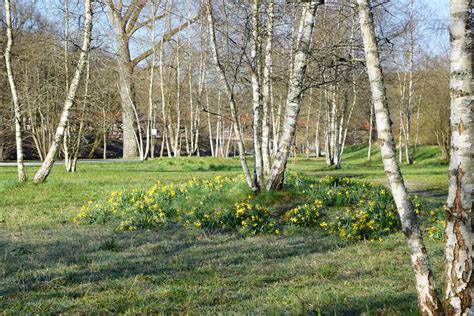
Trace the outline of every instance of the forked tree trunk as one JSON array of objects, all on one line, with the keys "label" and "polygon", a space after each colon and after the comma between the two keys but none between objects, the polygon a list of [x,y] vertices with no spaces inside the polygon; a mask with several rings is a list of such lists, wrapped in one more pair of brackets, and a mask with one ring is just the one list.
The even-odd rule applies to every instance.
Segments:
[{"label": "forked tree trunk", "polygon": [[15,83],[14,76],[11,64],[11,50],[13,45],[12,26],[11,13],[10,0],[5,0],[5,13],[6,23],[7,43],[4,56],[5,56],[5,64],[6,64],[8,80],[10,87],[14,109],[15,132],[16,148],[17,160],[18,178],[19,182],[26,182],[26,177],[24,169],[23,154],[23,150],[21,124],[21,114],[17,91]]},{"label": "forked tree trunk", "polygon": [[474,310],[472,302],[474,289],[472,277],[472,232],[471,221],[472,201],[471,197],[472,171],[470,165],[472,140],[470,139],[472,131],[473,96],[472,91],[472,39],[470,19],[471,20],[472,0],[451,0],[451,23],[450,27],[451,41],[450,75],[451,117],[450,121],[451,127],[451,149],[449,171],[449,182],[448,207],[446,221],[446,240],[445,278],[446,282],[445,291],[445,310],[447,315],[474,315]]},{"label": "forked tree trunk", "polygon": [[126,35],[122,32],[120,21],[115,15],[113,18],[114,23],[119,54],[118,63],[119,85],[119,91],[121,102],[122,111],[123,139],[123,158],[134,158],[138,156],[138,146],[137,137],[135,129],[135,92],[133,80],[134,70],[130,56],[130,50],[128,46]]},{"label": "forked tree trunk", "polygon": [[391,128],[391,124],[384,82],[374,28],[373,18],[370,7],[370,0],[357,0],[358,5],[361,31],[364,45],[366,64],[370,82],[370,88],[376,116],[376,122],[384,168],[387,175],[395,203],[401,220],[402,228],[408,244],[413,269],[415,277],[417,297],[420,310],[423,315],[440,315],[442,307],[437,294],[434,279],[415,212],[408,196],[401,172],[396,160],[395,145]]},{"label": "forked tree trunk", "polygon": [[[118,59],[119,87],[122,109],[123,137],[123,158],[132,158],[138,156],[140,143],[135,128],[137,128],[139,133],[140,126],[135,126],[136,117],[135,96],[133,77],[134,69],[139,63],[155,53],[156,49],[162,47],[164,43],[172,39],[173,36],[193,23],[199,16],[194,17],[192,20],[181,24],[163,33],[162,39],[144,52],[131,59],[130,48],[130,41],[133,35],[152,22],[169,16],[170,14],[163,14],[157,15],[153,12],[154,16],[147,20],[138,22],[141,13],[147,5],[147,0],[134,0],[128,1],[127,9],[123,11],[124,5],[122,0],[114,2],[113,0],[105,0],[114,29],[118,48]],[[167,12],[168,2],[164,2],[164,12]],[[143,145],[140,152],[143,157]]]},{"label": "forked tree trunk", "polygon": [[303,86],[306,70],[308,57],[312,42],[314,26],[316,18],[316,13],[318,6],[325,2],[321,0],[319,1],[307,2],[303,4],[303,12],[301,18],[298,35],[296,53],[295,51],[293,66],[289,82],[286,110],[283,133],[280,138],[277,151],[266,186],[267,190],[278,190],[282,188],[284,179],[284,175],[291,147],[294,141],[298,115],[300,110],[303,90]]},{"label": "forked tree trunk", "polygon": [[35,183],[44,182],[47,178],[53,166],[69,117],[69,113],[73,105],[77,91],[90,48],[90,44],[92,27],[92,9],[91,0],[84,0],[85,21],[84,28],[83,42],[79,59],[76,68],[74,76],[70,84],[68,93],[60,119],[53,141],[42,165],[35,175],[34,180]]},{"label": "forked tree trunk", "polygon": [[209,31],[211,50],[212,56],[220,77],[223,82],[226,93],[228,97],[231,115],[233,122],[235,135],[236,134],[240,160],[244,175],[245,178],[248,185],[254,192],[258,189],[253,182],[247,162],[243,139],[233,91],[226,77],[225,72],[218,53],[216,41],[215,26],[211,0],[206,0],[206,5],[208,16]]}]

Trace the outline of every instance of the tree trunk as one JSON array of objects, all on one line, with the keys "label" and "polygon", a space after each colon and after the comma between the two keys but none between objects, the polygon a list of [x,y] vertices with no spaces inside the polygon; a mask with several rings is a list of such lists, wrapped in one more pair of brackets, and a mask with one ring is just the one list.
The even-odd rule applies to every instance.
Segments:
[{"label": "tree trunk", "polygon": [[266,42],[264,53],[264,64],[262,88],[263,106],[262,129],[262,152],[263,166],[265,174],[269,174],[270,168],[270,159],[269,142],[270,144],[269,110],[271,105],[271,84],[272,66],[273,62],[272,58],[273,36],[274,12],[274,0],[270,0],[268,3],[267,12]]},{"label": "tree trunk", "polygon": [[319,158],[320,156],[320,120],[321,104],[317,111],[316,118],[315,138],[315,152],[316,158]]},{"label": "tree trunk", "polygon": [[314,26],[316,18],[317,7],[325,1],[314,2],[308,2],[303,4],[303,12],[301,18],[297,42],[297,47],[294,59],[292,71],[289,82],[286,111],[283,134],[280,139],[277,151],[266,186],[268,190],[278,190],[282,188],[283,184],[287,161],[290,153],[291,146],[293,145],[299,111],[300,111],[304,80],[306,71],[308,57],[312,42]]},{"label": "tree trunk", "polygon": [[358,5],[361,31],[364,45],[366,64],[370,82],[370,88],[376,116],[376,122],[382,158],[384,166],[401,221],[402,226],[409,248],[411,260],[416,282],[416,289],[420,311],[424,315],[440,315],[442,307],[437,295],[434,279],[415,212],[408,196],[401,172],[396,160],[395,145],[391,129],[391,124],[382,70],[381,68],[372,14],[370,8],[370,0],[357,0]]},{"label": "tree trunk", "polygon": [[180,156],[181,152],[181,144],[180,140],[181,134],[181,93],[180,89],[181,73],[180,50],[180,44],[181,46],[179,39],[176,42],[177,49],[176,50],[176,105],[175,103],[176,109],[176,125],[174,133],[175,138],[172,145],[175,158],[176,157]]},{"label": "tree trunk", "polygon": [[217,49],[214,17],[213,17],[211,0],[206,0],[206,5],[208,14],[209,32],[212,55],[215,64],[220,77],[223,82],[226,93],[228,97],[231,115],[234,125],[234,130],[237,137],[237,142],[240,160],[246,182],[253,191],[257,191],[257,188],[253,182],[247,162],[242,133],[233,91],[226,77],[224,68],[220,60],[219,54]]},{"label": "tree trunk", "polygon": [[[145,150],[142,158],[145,160],[148,158],[150,150],[153,151],[151,131],[154,126],[153,125],[154,111],[155,107],[153,103],[154,78],[154,74],[156,58],[156,48],[154,45],[152,48],[152,58],[151,62],[149,79],[148,100],[148,109],[147,122],[146,139]],[[155,1],[152,1],[152,11],[151,33],[152,41],[156,40],[155,39],[155,35],[156,23],[155,19],[156,5]],[[153,158],[153,153],[151,155]]]},{"label": "tree trunk", "polygon": [[370,163],[372,156],[372,147],[373,129],[373,116],[374,114],[373,105],[372,103],[368,106],[370,106],[369,128],[368,145],[368,155],[367,159]]},{"label": "tree trunk", "polygon": [[119,82],[119,91],[121,102],[122,111],[123,149],[123,159],[132,158],[136,158],[138,155],[138,148],[137,137],[135,129],[135,96],[133,80],[133,67],[130,60],[130,52],[128,46],[123,40],[124,35],[117,35],[117,39],[119,50],[118,66]]},{"label": "tree trunk", "polygon": [[83,132],[84,127],[84,123],[85,109],[87,105],[88,101],[89,86],[90,72],[90,64],[89,60],[90,56],[89,53],[86,60],[86,70],[85,87],[83,105],[81,110],[81,114],[79,126],[76,136],[75,142],[73,145],[70,166],[70,172],[77,172],[77,163],[79,156],[80,149]]},{"label": "tree trunk", "polygon": [[8,80],[10,87],[14,109],[15,133],[16,148],[17,162],[18,178],[19,182],[26,182],[26,176],[24,168],[23,155],[22,133],[21,126],[21,114],[19,101],[13,72],[11,64],[11,50],[13,45],[12,24],[11,13],[10,0],[5,0],[5,14],[6,22],[7,44],[5,50],[5,60],[7,72]]},{"label": "tree trunk", "polygon": [[412,164],[412,158],[410,155],[410,150],[409,150],[411,138],[411,116],[413,108],[414,78],[413,79],[414,71],[414,27],[415,29],[413,9],[414,5],[414,0],[410,0],[409,3],[410,23],[409,28],[409,38],[408,63],[409,75],[407,103],[406,113],[405,142],[405,151],[406,161],[408,164]]},{"label": "tree trunk", "polygon": [[260,81],[260,43],[259,18],[260,0],[253,0],[252,22],[253,26],[252,31],[251,60],[252,65],[251,70],[252,95],[253,129],[253,140],[254,162],[254,178],[255,186],[259,189],[263,187],[264,176],[262,150],[262,99]]},{"label": "tree trunk", "polygon": [[310,91],[310,95],[308,105],[308,110],[306,120],[305,133],[306,143],[306,147],[305,151],[306,153],[306,157],[308,160],[310,153],[310,149],[309,151],[310,146],[309,135],[309,125],[311,114],[312,100],[313,90],[311,87]]},{"label": "tree trunk", "polygon": [[446,285],[445,290],[445,310],[447,315],[474,315],[474,308],[472,302],[473,297],[472,262],[472,237],[471,216],[472,206],[471,189],[472,181],[471,156],[472,140],[470,139],[472,131],[473,96],[472,91],[472,39],[470,19],[471,20],[472,0],[451,0],[451,23],[450,27],[451,41],[450,75],[451,115],[450,123],[451,127],[451,149],[449,169],[449,181],[448,206],[446,221],[445,238],[446,245],[445,274]]},{"label": "tree trunk", "polygon": [[34,180],[35,183],[44,182],[47,178],[54,164],[59,146],[62,139],[69,116],[69,113],[73,105],[83,70],[89,53],[92,27],[92,9],[91,0],[84,0],[85,18],[83,42],[79,59],[76,68],[75,73],[70,85],[68,93],[60,119],[53,141],[42,165],[36,174]]}]

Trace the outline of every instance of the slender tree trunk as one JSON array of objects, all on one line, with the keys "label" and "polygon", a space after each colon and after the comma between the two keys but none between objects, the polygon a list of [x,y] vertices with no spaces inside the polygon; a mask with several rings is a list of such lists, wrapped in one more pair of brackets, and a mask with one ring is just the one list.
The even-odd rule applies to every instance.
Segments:
[{"label": "slender tree trunk", "polygon": [[244,175],[247,183],[252,190],[256,191],[257,189],[252,179],[247,162],[243,139],[243,138],[233,91],[226,77],[224,68],[220,60],[219,54],[217,49],[214,17],[213,17],[211,0],[206,0],[206,4],[208,15],[209,32],[212,55],[215,64],[220,77],[223,82],[229,101],[230,111],[234,126],[235,134],[236,134],[240,160]]},{"label": "slender tree trunk", "polygon": [[306,144],[306,158],[308,159],[310,154],[310,150],[309,149],[310,145],[309,136],[309,125],[311,114],[312,100],[313,90],[311,87],[310,91],[310,95],[308,105],[308,110],[306,120],[305,132]]},{"label": "slender tree trunk", "polygon": [[6,22],[7,44],[5,50],[5,61],[7,72],[8,80],[12,97],[12,100],[14,108],[15,134],[16,148],[17,162],[18,178],[19,182],[26,182],[26,176],[24,168],[23,155],[23,144],[22,140],[21,119],[21,113],[19,101],[13,72],[11,64],[11,50],[13,45],[12,26],[11,11],[10,0],[5,0],[5,16]]},{"label": "slender tree trunk", "polygon": [[321,108],[322,107],[321,104],[322,100],[320,100],[320,105],[317,111],[316,118],[315,138],[315,152],[316,158],[319,158],[320,156],[320,124],[321,116],[320,118]]},{"label": "slender tree trunk", "polygon": [[325,1],[311,1],[303,4],[303,11],[300,23],[297,42],[297,48],[294,57],[293,67],[289,82],[289,89],[287,99],[286,112],[283,133],[280,139],[277,152],[271,170],[266,186],[268,190],[278,190],[282,188],[284,179],[284,175],[291,147],[294,142],[296,128],[298,116],[300,109],[303,90],[303,86],[306,70],[308,57],[312,42],[314,26],[316,18],[317,7]]},{"label": "slender tree trunk", "polygon": [[414,37],[414,30],[415,26],[413,10],[414,8],[414,0],[410,0],[409,3],[410,25],[409,28],[409,40],[408,63],[409,75],[406,115],[406,124],[405,131],[406,129],[405,138],[405,155],[407,164],[412,164],[412,159],[409,148],[410,147],[411,129],[411,116],[413,108],[414,80],[413,76],[414,74],[414,44],[415,46]]},{"label": "slender tree trunk", "polygon": [[272,156],[274,157],[276,154],[280,137],[281,133],[281,115],[283,103],[283,99],[282,95],[280,95],[280,99],[278,103],[278,106],[275,120],[273,122],[273,143]]},{"label": "slender tree trunk", "polygon": [[221,105],[221,93],[222,92],[218,91],[217,106],[216,128],[215,147],[215,155],[216,157],[223,156],[221,145],[222,134],[221,133],[222,126]]},{"label": "slender tree trunk", "polygon": [[451,0],[451,23],[450,28],[451,48],[450,66],[451,126],[451,149],[449,169],[449,186],[445,246],[446,255],[445,264],[445,310],[447,315],[474,315],[473,296],[474,287],[472,276],[472,194],[472,171],[471,167],[472,141],[472,119],[474,101],[472,88],[472,30],[471,22],[472,0]]},{"label": "slender tree trunk", "polygon": [[376,116],[376,123],[385,172],[387,175],[393,196],[401,221],[402,226],[409,248],[411,260],[416,282],[416,289],[420,311],[424,315],[442,315],[442,307],[437,294],[434,279],[415,212],[408,196],[401,172],[396,160],[395,144],[393,138],[383,75],[380,62],[374,27],[373,17],[370,7],[370,0],[357,0],[358,5],[361,31],[364,45],[366,64],[370,82],[370,88]]},{"label": "slender tree trunk", "polygon": [[207,80],[205,82],[205,87],[206,107],[207,117],[208,129],[209,141],[211,153],[211,157],[216,157],[214,148],[214,144],[212,128],[210,110],[209,93],[208,89]]},{"label": "slender tree trunk", "polygon": [[397,74],[399,85],[400,104],[399,113],[399,131],[398,140],[399,144],[398,149],[399,149],[398,154],[399,163],[401,164],[403,160],[402,158],[403,156],[403,139],[405,127],[404,123],[403,114],[403,107],[406,101],[406,80],[407,82],[406,75],[407,77],[406,71],[403,75],[402,77],[400,73]]},{"label": "slender tree trunk", "polygon": [[92,9],[91,0],[84,0],[85,18],[83,42],[79,59],[76,68],[75,73],[70,85],[68,93],[61,116],[53,141],[42,165],[36,174],[34,180],[35,183],[44,182],[47,178],[53,166],[61,140],[62,140],[66,125],[68,121],[70,111],[73,105],[83,70],[89,53],[92,27]]},{"label": "slender tree trunk", "polygon": [[368,155],[367,159],[370,163],[372,156],[372,147],[373,129],[373,116],[374,114],[373,105],[372,103],[368,106],[370,106],[369,128],[368,145]]},{"label": "slender tree trunk", "polygon": [[272,66],[273,62],[272,58],[273,38],[274,10],[274,0],[270,0],[268,3],[267,12],[266,42],[264,53],[264,63],[262,91],[263,103],[262,133],[262,152],[263,166],[265,174],[269,174],[270,168],[270,156],[269,145],[270,139],[269,114],[269,110],[272,105],[271,98],[271,84]]},{"label": "slender tree trunk", "polygon": [[253,23],[252,34],[251,57],[252,66],[251,73],[252,90],[253,130],[254,171],[254,176],[255,186],[259,189],[263,187],[264,183],[264,175],[262,151],[262,98],[260,82],[260,41],[259,18],[260,0],[253,0],[252,25]]},{"label": "slender tree trunk", "polygon": [[[65,25],[64,40],[64,59],[65,81],[65,91],[68,91],[69,85],[69,63],[68,52],[69,30],[69,9],[68,0],[64,0],[64,9],[65,13],[64,20]],[[70,140],[70,125],[68,121],[66,128],[63,138],[64,165],[65,165],[66,172],[71,172],[72,164],[72,158],[70,154],[70,148],[69,144]]]},{"label": "slender tree trunk", "polygon": [[180,47],[179,39],[176,43],[177,47],[176,56],[176,128],[174,134],[175,137],[173,146],[174,156],[176,157],[180,156],[181,152],[180,140],[181,134],[181,92],[180,88],[181,74]]},{"label": "slender tree trunk", "polygon": [[[150,71],[149,80],[148,103],[147,127],[146,134],[146,139],[145,150],[142,159],[147,160],[151,146],[152,139],[151,131],[153,123],[152,123],[154,108],[153,100],[154,78],[154,74],[156,58],[156,48],[153,44],[152,51],[153,49]],[[156,5],[155,1],[152,1],[152,15],[151,30],[152,34],[151,36],[153,42],[155,39],[155,35],[156,23],[155,19]]]},{"label": "slender tree trunk", "polygon": [[70,172],[77,172],[77,163],[79,155],[81,143],[84,127],[84,121],[85,111],[88,101],[89,86],[90,72],[90,56],[88,53],[86,61],[86,68],[85,87],[83,105],[82,104],[81,114],[78,131],[76,136],[76,140],[74,146],[72,150],[72,159],[70,167]]}]

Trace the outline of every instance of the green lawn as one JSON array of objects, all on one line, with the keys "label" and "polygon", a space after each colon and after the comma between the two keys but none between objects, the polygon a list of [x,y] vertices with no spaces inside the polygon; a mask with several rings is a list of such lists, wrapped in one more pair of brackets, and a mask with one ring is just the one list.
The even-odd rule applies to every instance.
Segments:
[{"label": "green lawn", "polygon": [[[198,230],[166,230],[118,232],[111,226],[75,226],[71,221],[81,205],[90,200],[106,200],[110,192],[127,188],[150,187],[158,180],[165,182],[183,182],[191,177],[204,178],[219,175],[231,176],[240,174],[238,159],[194,158],[164,159],[143,162],[100,164],[80,164],[78,174],[66,174],[61,166],[56,166],[47,183],[40,185],[16,183],[16,168],[0,166],[0,310],[7,314],[30,313],[85,313],[89,312],[144,313],[160,312],[197,314],[227,312],[247,313],[334,314],[398,314],[417,313],[414,286],[404,239],[399,232],[380,242],[348,243],[307,230],[290,230],[279,236],[243,237],[237,234],[207,235]],[[414,165],[402,167],[409,188],[438,206],[444,203],[447,190],[447,165],[439,160],[439,154],[435,147],[426,146],[419,149]],[[324,158],[297,159],[296,164],[288,164],[291,170],[318,177],[329,174],[351,176],[370,181],[386,182],[378,152],[370,163],[366,163],[366,148],[356,147],[347,150],[341,171],[325,167]],[[441,275],[443,256],[442,242],[427,241],[437,278]],[[28,167],[30,179],[37,167]]]}]

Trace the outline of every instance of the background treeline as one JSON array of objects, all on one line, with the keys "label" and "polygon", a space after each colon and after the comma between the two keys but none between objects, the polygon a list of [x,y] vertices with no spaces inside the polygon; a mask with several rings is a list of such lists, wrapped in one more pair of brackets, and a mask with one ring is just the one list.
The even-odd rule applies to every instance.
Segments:
[{"label": "background treeline", "polygon": [[[81,81],[67,128],[65,144],[76,143],[75,137],[79,137],[79,158],[144,156],[148,141],[148,156],[208,155],[219,156],[236,155],[236,139],[225,93],[211,57],[207,22],[199,2],[185,0],[151,1],[124,1],[122,13],[131,12],[127,25],[131,31],[126,37],[129,54],[124,64],[116,28],[111,17],[110,0],[94,6],[94,27],[88,72]],[[319,10],[309,62],[294,151],[311,155],[325,154],[329,164],[338,164],[345,145],[370,144],[369,139],[376,139],[373,120],[358,23],[348,0],[327,1]],[[447,28],[419,1],[415,6],[409,1],[391,2],[375,4],[376,20],[379,24],[378,39],[381,46],[393,126],[400,148],[409,145],[408,157],[403,153],[403,160],[410,160],[417,144],[437,144],[448,154],[449,129],[448,50],[437,37],[444,39]],[[81,2],[76,0],[38,1],[23,0],[12,3],[14,41],[12,61],[21,107],[25,159],[44,159],[53,138],[67,91],[80,51],[81,34],[84,21]],[[214,6],[218,44],[227,77],[234,87],[240,120],[247,150],[251,150],[252,128],[251,42],[252,38],[251,4],[243,1],[217,1]],[[275,148],[282,131],[289,77],[300,14],[300,5],[294,2],[275,1],[270,99],[268,113],[269,149]],[[15,159],[14,117],[3,57],[0,61],[0,160]],[[135,113],[123,121],[128,101],[121,91],[124,81],[119,69],[128,63],[132,70],[128,74],[131,103]],[[259,58],[265,59],[264,44],[269,35],[266,30],[268,1],[262,1],[260,27],[262,42]],[[5,23],[1,22],[1,48],[5,47]],[[127,151],[123,152],[123,142],[129,142]],[[64,145],[59,156],[65,155]]]}]

